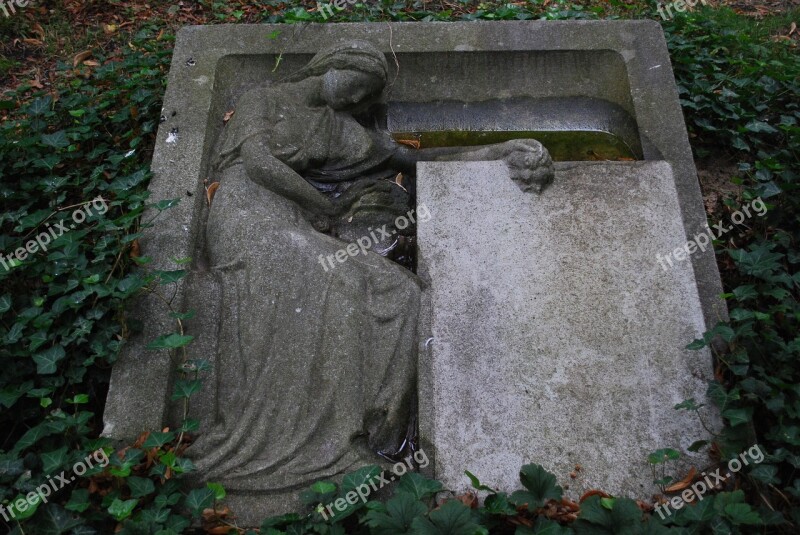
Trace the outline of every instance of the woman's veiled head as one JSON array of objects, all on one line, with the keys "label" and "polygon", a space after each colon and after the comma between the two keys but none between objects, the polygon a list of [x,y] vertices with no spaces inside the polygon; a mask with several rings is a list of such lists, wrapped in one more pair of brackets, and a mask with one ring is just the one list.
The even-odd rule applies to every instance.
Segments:
[{"label": "woman's veiled head", "polygon": [[315,76],[322,76],[321,96],[329,106],[335,109],[345,109],[379,96],[386,84],[388,72],[388,66],[384,55],[371,44],[364,41],[348,41],[325,48],[315,55],[305,67],[290,77],[290,81],[296,81]]}]

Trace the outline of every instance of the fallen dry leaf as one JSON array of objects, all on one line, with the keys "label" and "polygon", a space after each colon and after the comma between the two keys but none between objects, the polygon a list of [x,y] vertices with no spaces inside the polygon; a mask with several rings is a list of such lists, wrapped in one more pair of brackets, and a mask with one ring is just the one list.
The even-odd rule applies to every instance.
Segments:
[{"label": "fallen dry leaf", "polygon": [[579,503],[583,503],[587,499],[592,496],[596,495],[602,498],[609,498],[610,495],[603,491],[596,489],[591,489],[584,493],[579,499]]},{"label": "fallen dry leaf", "polygon": [[420,142],[419,140],[409,139],[400,139],[402,140],[397,140],[397,143],[409,146],[415,149],[419,149],[420,147]]},{"label": "fallen dry leaf", "polygon": [[220,183],[219,182],[215,182],[211,184],[210,184],[206,190],[207,200],[208,206],[210,206],[216,191],[219,187]]},{"label": "fallen dry leaf", "polygon": [[222,525],[216,527],[210,528],[206,528],[206,533],[212,535],[226,535],[230,532],[232,528],[230,526]]},{"label": "fallen dry leaf", "polygon": [[45,38],[45,32],[41,25],[39,23],[35,23],[32,30],[35,34],[39,35],[40,38],[43,42]]},{"label": "fallen dry leaf", "polygon": [[104,24],[103,27],[105,33],[109,35],[113,34],[114,33],[118,30],[118,26],[115,24]]},{"label": "fallen dry leaf", "polygon": [[78,67],[76,66],[88,58],[92,55],[92,51],[91,49],[79,53],[74,56],[73,61],[73,67]]},{"label": "fallen dry leaf", "polygon": [[131,257],[129,258],[136,258],[140,257],[140,247],[138,239],[135,239],[131,244],[129,256]]},{"label": "fallen dry leaf", "polygon": [[641,510],[645,512],[652,512],[654,509],[654,505],[650,503],[648,503],[642,500],[636,500],[637,505],[640,509]]},{"label": "fallen dry leaf", "polygon": [[22,41],[24,43],[33,46],[43,46],[44,43],[41,40],[32,38],[23,38]]},{"label": "fallen dry leaf", "polygon": [[575,512],[579,511],[580,507],[578,503],[572,501],[566,498],[562,498],[561,505],[567,509],[571,511]]},{"label": "fallen dry leaf", "polygon": [[790,31],[789,29],[788,35],[790,36],[795,32],[797,28],[797,24],[794,22],[792,22],[790,26]]},{"label": "fallen dry leaf", "polygon": [[35,78],[30,82],[32,87],[34,87],[38,89],[43,89],[44,87],[38,77]]},{"label": "fallen dry leaf", "polygon": [[464,494],[457,496],[456,499],[461,502],[465,505],[472,509],[476,509],[478,506],[478,498],[476,494],[471,491],[469,491]]},{"label": "fallen dry leaf", "polygon": [[[148,431],[144,431],[146,432],[143,432],[138,436],[136,441],[134,442],[133,447],[138,449],[142,446],[149,436],[150,432]],[[139,240],[135,240],[136,243]],[[137,247],[138,249],[138,244]]]},{"label": "fallen dry leaf", "polygon": [[226,124],[232,117],[235,113],[235,110],[231,110],[227,112],[226,112],[223,117],[223,123]]},{"label": "fallen dry leaf", "polygon": [[693,480],[697,473],[697,471],[693,466],[684,478],[677,482],[665,488],[665,492],[677,492],[682,490],[690,486]]}]

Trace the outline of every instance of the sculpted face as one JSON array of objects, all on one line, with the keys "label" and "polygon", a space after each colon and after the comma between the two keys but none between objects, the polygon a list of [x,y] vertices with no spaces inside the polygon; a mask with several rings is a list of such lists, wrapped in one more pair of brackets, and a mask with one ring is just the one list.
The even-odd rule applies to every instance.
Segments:
[{"label": "sculpted face", "polygon": [[357,71],[331,69],[323,76],[322,91],[323,98],[330,107],[336,110],[344,110],[354,107],[378,96],[383,88],[384,82],[376,76]]}]

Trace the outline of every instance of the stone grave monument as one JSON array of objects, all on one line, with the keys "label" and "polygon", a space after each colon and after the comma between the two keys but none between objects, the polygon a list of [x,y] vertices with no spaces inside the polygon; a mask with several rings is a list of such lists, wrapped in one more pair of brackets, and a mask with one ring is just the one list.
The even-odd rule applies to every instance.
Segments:
[{"label": "stone grave monument", "polygon": [[[199,469],[193,479],[223,483],[241,525],[257,525],[263,517],[293,510],[299,489],[370,464],[385,464],[422,448],[433,461],[429,472],[456,493],[469,489],[468,469],[492,487],[514,491],[522,464],[542,463],[576,494],[590,487],[638,498],[655,491],[645,456],[660,447],[684,448],[708,435],[699,421],[672,408],[688,397],[703,402],[706,381],[712,378],[712,355],[683,348],[725,316],[713,251],[706,248],[668,266],[659,261],[707,226],[661,26],[649,21],[555,22],[213,26],[184,28],[177,39],[153,164],[151,200],[181,198],[140,241],[156,269],[176,269],[174,258],[192,257],[188,277],[179,283],[173,304],[197,312],[183,327],[195,340],[188,351],[213,365],[190,411],[201,425],[187,453]],[[122,441],[180,423],[181,409],[170,397],[179,361],[167,352],[147,351],[148,341],[175,330],[174,320],[156,299],[144,297],[132,313],[144,321],[114,367],[105,416],[105,435]],[[568,476],[577,463],[583,467],[575,482]]]}]

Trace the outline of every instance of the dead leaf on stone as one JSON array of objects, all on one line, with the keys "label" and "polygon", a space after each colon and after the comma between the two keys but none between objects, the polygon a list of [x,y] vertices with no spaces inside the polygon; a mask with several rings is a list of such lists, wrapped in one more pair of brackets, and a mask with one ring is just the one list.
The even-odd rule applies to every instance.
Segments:
[{"label": "dead leaf on stone", "polygon": [[611,496],[605,492],[598,489],[592,489],[585,492],[579,499],[579,503],[583,503],[587,499],[592,496],[598,495],[602,498],[608,498]]},{"label": "dead leaf on stone", "polygon": [[219,182],[215,182],[211,184],[210,184],[206,190],[207,200],[208,206],[210,206],[216,191],[219,187],[220,183]]},{"label": "dead leaf on stone", "polygon": [[235,113],[235,110],[231,110],[227,112],[226,112],[223,117],[223,123],[226,124],[232,117]]},{"label": "dead leaf on stone", "polygon": [[576,512],[580,510],[580,508],[579,504],[570,500],[566,498],[562,498],[561,505],[567,509],[573,512]]},{"label": "dead leaf on stone", "polygon": [[665,488],[665,491],[671,493],[680,491],[690,486],[693,480],[697,473],[697,471],[693,466],[688,473],[684,478],[677,482]]},{"label": "dead leaf on stone", "polygon": [[419,149],[420,147],[420,142],[419,140],[409,139],[400,139],[402,140],[397,140],[397,143],[409,146],[415,149]]},{"label": "dead leaf on stone", "polygon": [[140,257],[140,247],[138,239],[135,239],[131,244],[130,252],[129,254],[130,258],[136,258]]},{"label": "dead leaf on stone", "polygon": [[404,178],[403,174],[402,173],[398,173],[394,179],[394,183],[405,191],[408,192],[408,191],[403,184]]},{"label": "dead leaf on stone", "polygon": [[641,510],[645,512],[651,512],[655,509],[654,508],[653,504],[648,503],[642,500],[636,500],[636,504],[640,509]]},{"label": "dead leaf on stone", "polygon": [[78,67],[76,66],[88,58],[92,55],[92,51],[91,49],[79,53],[74,56],[73,61],[73,67]]},{"label": "dead leaf on stone", "polygon": [[460,495],[455,498],[461,502],[465,505],[472,509],[476,509],[478,506],[478,498],[476,494],[471,491],[468,491],[464,494]]},{"label": "dead leaf on stone", "polygon": [[531,520],[520,515],[518,515],[508,520],[515,525],[522,525],[528,527],[533,527],[534,524]]},{"label": "dead leaf on stone", "polygon": [[231,527],[223,525],[215,527],[209,528],[205,530],[207,534],[212,535],[226,535],[231,532]]},{"label": "dead leaf on stone", "polygon": [[144,431],[146,432],[143,432],[138,436],[136,441],[134,442],[133,447],[138,449],[142,446],[149,436],[149,431]]}]

